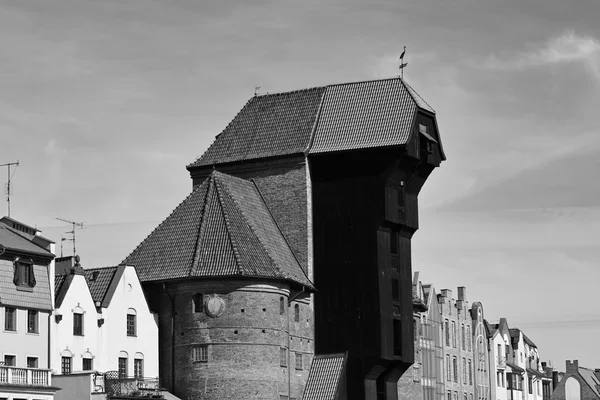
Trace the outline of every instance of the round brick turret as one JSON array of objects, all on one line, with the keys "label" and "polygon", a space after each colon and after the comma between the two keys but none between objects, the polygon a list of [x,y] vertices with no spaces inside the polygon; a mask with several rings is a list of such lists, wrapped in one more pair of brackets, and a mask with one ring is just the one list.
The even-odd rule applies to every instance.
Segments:
[{"label": "round brick turret", "polygon": [[284,282],[269,282],[234,280],[187,280],[183,282],[154,287],[152,298],[157,301],[155,305],[159,311],[161,384],[182,399],[268,399],[279,400],[281,395],[297,398],[301,398],[314,352],[313,327],[313,317],[308,294],[292,292],[290,301],[290,287]]}]

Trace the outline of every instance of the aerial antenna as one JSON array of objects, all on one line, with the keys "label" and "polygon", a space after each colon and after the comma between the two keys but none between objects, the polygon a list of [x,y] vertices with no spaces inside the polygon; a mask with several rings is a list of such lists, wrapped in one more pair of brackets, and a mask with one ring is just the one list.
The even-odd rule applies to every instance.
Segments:
[{"label": "aerial antenna", "polygon": [[400,60],[400,64],[399,68],[401,71],[401,77],[403,80],[403,75],[404,69],[408,64],[409,63],[404,63],[404,57],[406,53],[406,46],[404,46],[404,49],[399,58]]},{"label": "aerial antenna", "polygon": [[62,241],[67,240],[72,241],[73,243],[73,256],[77,255],[76,254],[76,240],[75,228],[78,227],[82,229],[83,229],[85,223],[81,222],[77,222],[56,217],[55,219],[68,223],[72,225],[72,230],[64,233],[72,235],[72,239],[62,239],[61,237],[61,257],[62,255]]},{"label": "aerial antenna", "polygon": [[[5,192],[7,197],[8,217],[10,217],[11,210],[10,207],[11,184],[11,179],[12,177],[10,172],[11,166],[19,166],[19,162],[18,160],[15,162],[11,163],[7,163],[0,165],[0,167],[2,167],[7,166],[8,178],[6,186],[6,190]],[[13,174],[14,176],[14,171]]]}]

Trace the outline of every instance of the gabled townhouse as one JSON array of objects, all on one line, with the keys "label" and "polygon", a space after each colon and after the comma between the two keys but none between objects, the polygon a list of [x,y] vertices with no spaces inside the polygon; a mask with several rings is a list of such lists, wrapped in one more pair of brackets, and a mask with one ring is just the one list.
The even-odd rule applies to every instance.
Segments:
[{"label": "gabled townhouse", "polygon": [[[520,373],[515,371],[517,377],[513,377],[513,368],[518,368],[508,360],[511,353],[511,338],[509,328],[505,318],[501,318],[497,324],[489,325],[489,361],[491,398],[497,400],[507,400],[509,397],[509,391],[519,391],[519,395],[512,393],[510,398],[517,398],[521,397],[522,388],[521,387]],[[510,381],[510,390],[509,386]]]},{"label": "gabled townhouse", "polygon": [[579,366],[578,360],[566,360],[566,371],[554,389],[551,395],[551,400],[600,400],[600,369],[591,369]]},{"label": "gabled townhouse", "polygon": [[[475,396],[475,368],[481,365],[473,359],[473,339],[471,321],[465,287],[458,287],[458,299],[452,298],[452,291],[444,288],[438,296],[438,300],[441,310],[443,338],[443,347],[446,378],[445,383],[446,400],[473,400]],[[481,368],[488,368],[482,364]]]},{"label": "gabled townhouse", "polygon": [[[156,315],[150,312],[136,272],[134,267],[122,265],[114,267],[83,269],[76,258],[64,257],[57,261],[57,274],[55,278],[56,296],[56,308],[52,322],[52,366],[56,381],[70,387],[76,376],[87,373],[90,377],[85,379],[89,382],[87,391],[103,392],[107,390],[104,378],[119,380],[154,381],[153,385],[157,385],[158,371],[158,331]],[[88,372],[93,371],[95,376]]]},{"label": "gabled townhouse", "polygon": [[0,222],[0,400],[24,399],[47,400],[53,399],[58,388],[52,385],[48,339],[51,312],[53,308],[52,286],[50,280],[54,273],[54,242],[41,236],[39,230],[8,217],[3,217]]},{"label": "gabled townhouse", "polygon": [[480,302],[474,302],[471,307],[470,312],[473,336],[473,358],[475,374],[474,378],[475,382],[475,397],[479,400],[486,400],[491,398],[490,381],[490,374],[488,342],[489,331],[484,316],[483,307]]}]

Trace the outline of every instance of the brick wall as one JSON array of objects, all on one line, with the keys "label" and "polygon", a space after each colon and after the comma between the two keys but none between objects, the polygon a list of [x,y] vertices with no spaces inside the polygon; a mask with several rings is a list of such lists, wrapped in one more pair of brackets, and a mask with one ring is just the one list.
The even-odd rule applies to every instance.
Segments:
[{"label": "brick wall", "polygon": [[[218,282],[187,281],[167,286],[166,290],[173,299],[175,311],[173,343],[171,339],[171,305],[168,295],[159,291],[148,294],[158,300],[160,340],[159,350],[161,383],[181,399],[270,399],[279,400],[279,395],[287,395],[289,389],[292,397],[300,399],[314,353],[313,324],[308,297],[294,299],[288,308],[289,289],[287,285],[278,283],[261,284],[238,281]],[[194,312],[193,297],[195,293],[203,293],[206,299],[213,297],[220,299],[225,306],[222,314],[214,319],[204,312]],[[207,345],[208,362],[192,361],[192,348]],[[280,365],[281,348],[289,351],[286,368]],[[302,368],[296,369],[295,354],[302,354]],[[174,359],[174,384],[171,385],[172,355]],[[299,323],[294,320],[296,303],[299,308]],[[280,315],[280,300],[283,296],[285,311]]]},{"label": "brick wall", "polygon": [[578,360],[572,360],[574,361],[566,360],[566,372],[552,393],[552,400],[569,400],[566,395],[567,391],[566,385],[569,380],[576,380],[579,384],[581,391],[580,400],[595,400],[599,398],[588,384],[584,380],[580,375],[579,372]]}]

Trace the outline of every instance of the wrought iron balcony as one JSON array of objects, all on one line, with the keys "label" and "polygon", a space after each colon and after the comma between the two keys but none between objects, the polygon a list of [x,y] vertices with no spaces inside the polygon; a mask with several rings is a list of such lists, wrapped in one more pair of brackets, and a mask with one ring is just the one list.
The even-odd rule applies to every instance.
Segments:
[{"label": "wrought iron balcony", "polygon": [[0,384],[24,385],[39,386],[51,386],[51,369],[25,368],[4,365],[0,365]]},{"label": "wrought iron balcony", "polygon": [[94,392],[104,392],[111,398],[147,397],[148,398],[163,398],[160,387],[158,378],[128,377],[120,375],[117,371],[110,371],[103,374],[97,374],[94,378]]}]

